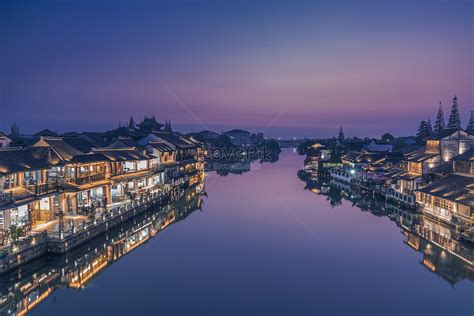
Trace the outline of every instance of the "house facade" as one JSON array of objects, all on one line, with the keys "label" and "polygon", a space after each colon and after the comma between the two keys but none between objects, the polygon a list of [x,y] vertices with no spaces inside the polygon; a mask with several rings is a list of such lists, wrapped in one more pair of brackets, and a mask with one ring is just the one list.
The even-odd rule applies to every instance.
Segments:
[{"label": "house facade", "polygon": [[464,228],[468,234],[471,234],[471,229],[474,219],[474,148],[452,159],[454,173],[446,176],[429,184],[417,191],[416,201],[421,211],[439,220],[458,225]]}]

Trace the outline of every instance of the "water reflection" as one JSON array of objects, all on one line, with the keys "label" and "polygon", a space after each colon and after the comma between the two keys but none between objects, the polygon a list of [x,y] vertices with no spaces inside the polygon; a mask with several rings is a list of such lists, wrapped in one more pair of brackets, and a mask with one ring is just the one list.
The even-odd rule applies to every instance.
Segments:
[{"label": "water reflection", "polygon": [[202,197],[206,194],[202,191],[204,185],[198,185],[185,192],[183,198],[171,204],[149,211],[95,239],[88,244],[73,250],[61,256],[44,257],[19,268],[15,271],[0,277],[0,315],[23,315],[29,312],[57,289],[62,287],[82,289],[97,275],[113,263],[148,241],[165,228],[184,219],[190,214],[201,208],[203,202]]},{"label": "water reflection", "polygon": [[364,212],[369,212],[376,216],[386,216],[402,229],[401,233],[405,235],[404,242],[413,249],[423,254],[423,258],[420,263],[430,271],[437,274],[453,286],[464,279],[474,281],[474,271],[473,267],[474,249],[471,245],[460,241],[459,234],[455,229],[421,214],[395,206],[371,195],[360,191],[350,185],[332,180],[317,172],[306,169],[298,171],[297,175],[299,179],[305,183],[304,189],[318,195],[324,195],[332,207],[337,207],[341,205],[343,200],[351,202],[352,206]]}]

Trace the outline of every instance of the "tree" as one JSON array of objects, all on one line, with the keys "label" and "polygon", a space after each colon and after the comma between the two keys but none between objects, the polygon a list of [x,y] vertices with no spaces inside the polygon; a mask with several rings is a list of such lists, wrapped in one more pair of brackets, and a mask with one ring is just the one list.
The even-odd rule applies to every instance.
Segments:
[{"label": "tree", "polygon": [[459,112],[457,98],[456,94],[453,99],[453,102],[449,119],[448,124],[448,128],[458,128],[461,126],[461,122]]},{"label": "tree", "polygon": [[299,145],[297,149],[297,153],[300,155],[308,155],[311,151],[311,146],[317,142],[314,140],[306,140]]},{"label": "tree", "polygon": [[335,140],[332,144],[331,149],[330,162],[337,163],[341,163],[341,161],[342,153],[340,149],[337,145],[337,143]]},{"label": "tree", "polygon": [[341,143],[344,141],[345,138],[342,127],[341,125],[339,132],[338,139]]},{"label": "tree", "polygon": [[429,129],[427,122],[423,120],[424,121],[421,121],[417,132],[416,137],[418,141],[422,141],[425,138],[429,136],[430,136]]},{"label": "tree", "polygon": [[21,237],[22,233],[21,234],[21,229],[15,225],[11,225],[9,229],[9,236],[12,242],[15,243]]},{"label": "tree", "polygon": [[11,127],[11,132],[10,136],[13,138],[21,137],[20,136],[20,129],[19,125],[15,124],[17,123],[15,121]]},{"label": "tree", "polygon": [[428,118],[427,121],[427,131],[430,137],[433,133],[433,129],[430,118]]},{"label": "tree", "polygon": [[133,116],[131,116],[129,122],[128,127],[131,129],[135,129],[136,127],[135,120],[134,122]]},{"label": "tree", "polygon": [[474,111],[471,111],[471,114],[467,128],[466,128],[468,132],[473,133],[474,133]]},{"label": "tree", "polygon": [[439,109],[437,115],[436,122],[435,120],[434,132],[437,133],[444,129],[445,127],[444,113],[443,112],[441,102],[439,102]]},{"label": "tree", "polygon": [[394,136],[389,133],[386,133],[382,135],[381,139],[386,142],[389,143],[393,141],[394,140]]},{"label": "tree", "polygon": [[3,246],[7,244],[8,243],[9,233],[8,235],[8,230],[4,228],[1,228],[0,231],[0,246]]},{"label": "tree", "polygon": [[172,132],[172,128],[171,123],[168,119],[168,121],[165,121],[164,130],[165,131],[170,133]]}]

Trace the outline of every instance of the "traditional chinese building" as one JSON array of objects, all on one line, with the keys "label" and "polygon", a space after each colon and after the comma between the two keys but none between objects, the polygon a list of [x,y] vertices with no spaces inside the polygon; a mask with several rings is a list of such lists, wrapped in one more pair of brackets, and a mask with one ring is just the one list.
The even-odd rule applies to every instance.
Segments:
[{"label": "traditional chinese building", "polygon": [[443,221],[464,227],[470,235],[471,226],[473,222],[474,208],[474,148],[452,159],[454,173],[433,182],[417,191],[417,198],[416,200],[420,207],[421,211]]}]

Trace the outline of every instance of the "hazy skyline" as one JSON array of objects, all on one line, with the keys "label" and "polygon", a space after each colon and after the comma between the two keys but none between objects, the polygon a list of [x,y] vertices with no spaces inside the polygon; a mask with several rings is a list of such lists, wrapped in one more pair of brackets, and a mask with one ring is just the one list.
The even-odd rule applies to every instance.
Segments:
[{"label": "hazy skyline", "polygon": [[138,122],[144,115],[155,115],[159,121],[171,120],[174,127],[185,131],[208,129],[219,131],[238,127],[262,131],[273,137],[324,137],[336,135],[340,124],[348,136],[378,136],[387,131],[397,135],[415,134],[419,121],[430,115],[433,122],[440,100],[447,120],[454,94],[458,95],[463,128],[467,123],[469,111],[474,109],[473,81],[474,5],[472,1],[306,1],[3,1],[0,5],[0,36],[2,44],[0,64],[0,131],[7,131],[15,120],[26,133],[46,128],[60,131],[79,130],[105,130],[117,127],[119,120],[125,123],[132,114]]}]

